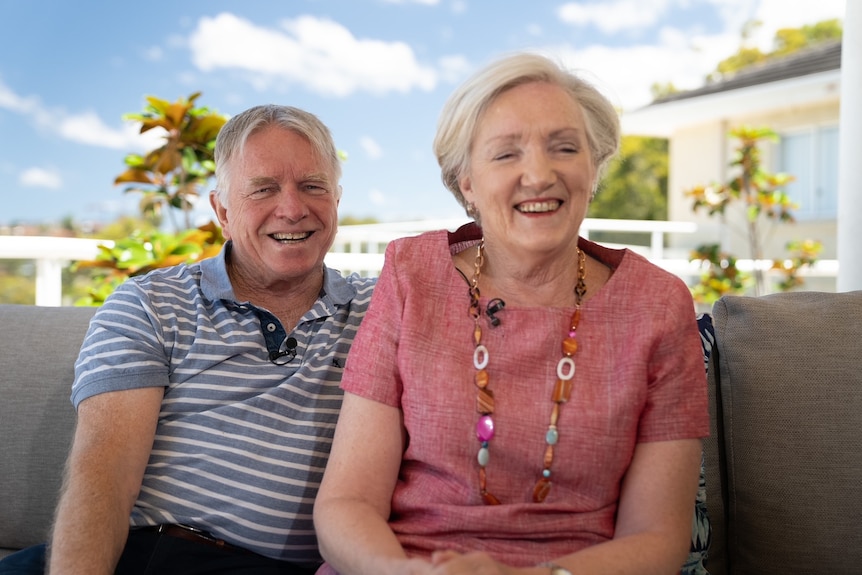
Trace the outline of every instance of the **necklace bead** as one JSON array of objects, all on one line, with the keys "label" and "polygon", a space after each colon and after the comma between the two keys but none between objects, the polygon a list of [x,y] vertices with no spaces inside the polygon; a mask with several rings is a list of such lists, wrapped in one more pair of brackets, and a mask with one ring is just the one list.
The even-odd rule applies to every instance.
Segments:
[{"label": "necklace bead", "polygon": [[[490,354],[482,339],[481,315],[479,302],[480,292],[478,285],[484,261],[484,238],[478,244],[473,276],[470,283],[469,293],[470,297],[469,312],[474,321],[473,338],[474,347],[473,364],[476,370],[474,381],[477,388],[476,410],[480,415],[476,425],[476,435],[481,444],[476,457],[479,468],[479,491],[484,504],[496,505],[501,502],[487,490],[487,467],[490,461],[490,442],[496,433],[492,415],[494,411],[494,399],[492,390],[488,389],[490,377],[486,369],[490,362]],[[582,299],[586,293],[584,252],[578,249],[578,277],[574,290],[576,303],[567,332],[561,343],[562,357],[558,361],[556,367],[557,378],[551,395],[552,405],[549,425],[545,435],[546,445],[540,477],[533,489],[533,502],[540,503],[546,499],[551,489],[551,468],[554,457],[554,446],[559,442],[559,431],[557,427],[561,405],[569,401],[572,391],[576,366],[573,358],[579,347],[576,337],[580,320]]]}]

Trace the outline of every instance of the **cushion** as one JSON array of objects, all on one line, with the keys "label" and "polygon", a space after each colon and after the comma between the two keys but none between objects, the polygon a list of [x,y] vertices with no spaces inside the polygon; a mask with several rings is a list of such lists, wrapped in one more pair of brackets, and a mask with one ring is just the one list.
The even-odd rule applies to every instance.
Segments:
[{"label": "cushion", "polygon": [[61,484],[62,472],[74,428],[75,414],[70,399],[74,363],[95,308],[45,307],[22,305],[0,305],[0,393],[0,520],[0,548],[20,548],[45,541]]},{"label": "cushion", "polygon": [[[709,377],[714,390],[715,428],[718,447],[719,482],[707,475],[708,504],[714,530],[708,569],[712,575],[752,573],[762,574],[811,573],[849,574],[862,572],[862,542],[858,518],[862,517],[862,371],[858,366],[862,336],[862,291],[842,293],[798,292],[755,297],[724,296],[712,308],[716,339]],[[726,553],[727,563],[713,565],[713,556]]]}]

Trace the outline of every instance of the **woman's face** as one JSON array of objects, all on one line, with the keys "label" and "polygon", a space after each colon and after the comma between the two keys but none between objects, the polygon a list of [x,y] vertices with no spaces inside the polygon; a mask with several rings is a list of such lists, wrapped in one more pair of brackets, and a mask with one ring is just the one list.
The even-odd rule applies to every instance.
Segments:
[{"label": "woman's face", "polygon": [[584,218],[591,198],[596,171],[587,139],[584,117],[580,106],[559,86],[542,82],[534,82],[515,87],[497,96],[479,119],[471,150],[471,158],[467,172],[459,181],[464,198],[476,206],[487,243],[502,247],[513,257],[539,258],[576,249],[579,226]]}]

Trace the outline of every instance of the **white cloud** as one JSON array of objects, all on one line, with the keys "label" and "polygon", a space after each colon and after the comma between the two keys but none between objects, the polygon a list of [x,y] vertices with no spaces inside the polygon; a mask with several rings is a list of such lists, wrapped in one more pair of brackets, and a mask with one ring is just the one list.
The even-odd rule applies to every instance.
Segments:
[{"label": "white cloud", "polygon": [[[721,16],[721,31],[711,34],[665,26],[658,28],[657,43],[618,47],[595,45],[577,48],[568,45],[547,47],[541,51],[557,58],[575,70],[584,70],[587,77],[617,105],[628,111],[648,104],[652,99],[650,88],[653,83],[671,83],[678,89],[693,89],[703,85],[708,74],[714,71],[718,62],[736,52],[740,47],[742,25],[752,18],[763,22],[752,41],[764,50],[770,50],[775,31],[784,27],[799,27],[832,18],[844,18],[844,0],[819,0],[815,2],[787,2],[783,0],[708,0]],[[577,20],[586,24],[622,29],[619,18],[605,16],[607,9],[615,12],[630,8],[625,0],[607,4],[566,5],[571,23]],[[669,7],[669,0],[651,0],[643,3],[643,8],[657,11]],[[638,18],[625,16],[624,21],[632,23]],[[683,0],[676,0],[681,7],[685,7]],[[635,10],[642,10],[639,1]]]},{"label": "white cloud", "polygon": [[14,112],[23,113],[28,113],[38,107],[38,101],[33,98],[24,98],[16,94],[0,80],[0,107]]},{"label": "white cloud", "polygon": [[364,137],[360,138],[360,145],[370,159],[375,160],[381,158],[383,154],[383,150],[375,140],[365,135]]},{"label": "white cloud", "polygon": [[650,88],[653,83],[672,83],[679,89],[692,89],[703,85],[705,77],[713,70],[718,61],[735,51],[738,41],[731,35],[687,36],[678,30],[666,28],[660,32],[660,43],[652,45],[635,45],[619,48],[596,45],[577,50],[569,46],[550,47],[542,51],[551,55],[592,83],[609,98],[614,105],[629,111],[648,104],[652,99]]},{"label": "white cloud", "polygon": [[193,62],[200,70],[209,71],[226,68],[250,72],[258,87],[262,88],[279,81],[306,86],[309,90],[325,95],[344,97],[358,91],[382,94],[395,91],[405,93],[414,89],[431,90],[437,85],[438,72],[417,62],[411,47],[404,43],[355,38],[349,29],[329,19],[303,16],[281,22],[281,29],[264,28],[227,12],[213,18],[201,18],[189,41]]},{"label": "white cloud", "polygon": [[19,176],[18,180],[21,185],[27,187],[33,187],[53,189],[59,189],[62,185],[62,177],[55,171],[36,167],[32,167],[23,171]]},{"label": "white cloud", "polygon": [[164,132],[159,128],[151,130],[144,134],[139,134],[140,124],[125,123],[120,129],[106,125],[97,114],[91,111],[73,114],[60,110],[47,108],[35,97],[26,98],[16,94],[0,81],[0,107],[30,117],[37,126],[46,131],[54,133],[65,140],[105,148],[143,151],[160,146]]},{"label": "white cloud", "polygon": [[471,71],[471,67],[466,58],[460,55],[442,57],[438,62],[438,67],[440,76],[445,82],[454,83],[461,81]]},{"label": "white cloud", "polygon": [[377,189],[372,189],[368,195],[369,200],[373,205],[378,206],[382,206],[386,204],[386,198],[383,192]]},{"label": "white cloud", "polygon": [[52,120],[59,134],[67,140],[94,146],[121,150],[128,149],[143,150],[160,146],[162,142],[160,137],[164,132],[159,128],[151,130],[144,134],[139,134],[140,124],[126,123],[122,128],[118,129],[106,125],[95,112],[85,112],[80,114],[62,116]]},{"label": "white cloud", "polygon": [[670,0],[617,0],[610,2],[593,3],[571,2],[564,4],[558,8],[558,16],[563,22],[580,27],[594,26],[605,33],[612,34],[625,30],[635,30],[652,27],[662,17],[671,4]]},{"label": "white cloud", "polygon": [[[759,4],[753,17],[763,23],[752,40],[761,50],[768,51],[773,48],[772,41],[776,31],[782,28],[796,28],[835,18],[843,19],[846,5],[844,0],[815,0],[804,2],[788,2],[784,0],[760,0]],[[859,0],[846,0],[855,2]]]},{"label": "white cloud", "polygon": [[143,51],[143,58],[148,61],[155,62],[162,61],[164,58],[164,51],[161,47],[157,46],[153,46]]}]

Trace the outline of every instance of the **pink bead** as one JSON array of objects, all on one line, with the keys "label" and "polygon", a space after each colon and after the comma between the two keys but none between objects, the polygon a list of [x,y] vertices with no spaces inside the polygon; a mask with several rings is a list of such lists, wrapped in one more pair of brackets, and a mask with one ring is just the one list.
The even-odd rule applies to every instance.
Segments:
[{"label": "pink bead", "polygon": [[493,420],[490,415],[484,415],[478,419],[476,427],[476,434],[478,439],[483,442],[492,440],[494,433],[494,425]]},{"label": "pink bead", "polygon": [[568,336],[572,338],[575,338],[576,336],[576,332],[575,330],[571,330],[568,332]]}]

